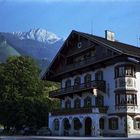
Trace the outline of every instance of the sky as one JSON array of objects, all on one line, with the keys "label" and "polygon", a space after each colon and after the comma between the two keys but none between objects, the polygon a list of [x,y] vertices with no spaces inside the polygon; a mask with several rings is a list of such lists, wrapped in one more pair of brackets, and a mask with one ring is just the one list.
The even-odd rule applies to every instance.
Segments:
[{"label": "sky", "polygon": [[60,37],[67,38],[71,31],[74,30],[89,33],[91,33],[95,35],[105,37],[105,30],[110,30],[115,32],[115,39],[121,42],[134,45],[136,46],[140,46],[140,42],[138,38],[140,37],[140,0],[0,0],[0,32],[29,31],[27,30],[38,28],[43,28],[58,35]]}]

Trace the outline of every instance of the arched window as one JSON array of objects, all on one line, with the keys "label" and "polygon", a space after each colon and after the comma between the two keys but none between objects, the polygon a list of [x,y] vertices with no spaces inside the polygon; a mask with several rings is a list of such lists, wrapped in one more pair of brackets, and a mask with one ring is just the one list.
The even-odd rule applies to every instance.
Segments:
[{"label": "arched window", "polygon": [[101,71],[97,71],[99,72],[96,72],[95,76],[95,80],[103,80],[103,72]]},{"label": "arched window", "polygon": [[66,117],[63,121],[63,126],[64,124],[63,128],[64,126],[64,130],[68,130],[72,127],[71,126],[69,121]]},{"label": "arched window", "polygon": [[74,128],[75,130],[79,130],[82,126],[82,124],[78,118],[74,118],[73,123],[74,121]]},{"label": "arched window", "polygon": [[80,108],[81,104],[81,100],[78,98],[74,100],[74,107],[76,108]]},{"label": "arched window", "polygon": [[104,104],[104,99],[102,95],[97,95],[96,100],[96,106],[103,106]]},{"label": "arched window", "polygon": [[114,118],[110,118],[109,121],[109,129],[113,130],[117,130],[118,128],[118,118],[112,117]]},{"label": "arched window", "polygon": [[135,118],[134,121],[134,129],[139,130],[140,130],[140,118]]},{"label": "arched window", "polygon": [[91,107],[92,106],[92,102],[91,97],[86,97],[84,100],[84,107]]},{"label": "arched window", "polygon": [[76,77],[74,81],[74,86],[79,86],[81,82],[81,78],[80,77]]},{"label": "arched window", "polygon": [[68,79],[65,84],[65,86],[66,88],[71,87],[71,81],[72,80]]},{"label": "arched window", "polygon": [[60,120],[56,119],[54,121],[54,130],[57,130],[55,131],[59,130],[59,121]]},{"label": "arched window", "polygon": [[71,108],[71,101],[69,100],[68,99],[65,103],[65,108]]},{"label": "arched window", "polygon": [[91,81],[91,74],[86,74],[88,75],[85,75],[84,79],[85,83],[90,83]]},{"label": "arched window", "polygon": [[105,123],[104,118],[100,118],[99,123],[100,129],[103,130],[105,125]]}]

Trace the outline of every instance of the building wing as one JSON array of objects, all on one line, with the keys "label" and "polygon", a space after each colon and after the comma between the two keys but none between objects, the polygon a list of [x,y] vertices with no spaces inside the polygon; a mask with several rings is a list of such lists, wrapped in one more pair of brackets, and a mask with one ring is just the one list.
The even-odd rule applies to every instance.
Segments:
[{"label": "building wing", "polygon": [[135,58],[140,58],[140,48],[130,45],[115,41],[111,41],[101,37],[81,32],[76,31],[72,31],[66,40],[47,70],[46,71],[42,78],[42,79],[46,80],[57,81],[61,81],[61,80],[69,75],[71,76],[75,74],[75,72],[79,73],[91,69],[95,69],[100,66],[98,65],[103,65],[105,66],[112,62],[110,61],[115,61],[121,58],[119,57],[125,55]]}]

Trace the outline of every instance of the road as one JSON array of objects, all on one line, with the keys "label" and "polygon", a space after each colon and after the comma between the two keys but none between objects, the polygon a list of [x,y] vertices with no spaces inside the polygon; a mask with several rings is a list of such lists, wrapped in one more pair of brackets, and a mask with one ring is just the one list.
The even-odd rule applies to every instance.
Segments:
[{"label": "road", "polygon": [[1,135],[0,140],[103,140],[101,139],[106,140],[110,140],[108,139],[117,140],[140,140],[140,138],[132,138],[118,137],[51,137],[37,136],[23,136],[25,137],[19,136],[2,136]]}]

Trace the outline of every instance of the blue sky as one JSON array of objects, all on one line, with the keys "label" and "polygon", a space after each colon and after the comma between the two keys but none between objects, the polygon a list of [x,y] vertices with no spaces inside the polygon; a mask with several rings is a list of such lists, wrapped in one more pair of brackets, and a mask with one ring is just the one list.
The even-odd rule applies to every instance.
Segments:
[{"label": "blue sky", "polygon": [[[135,45],[137,45],[138,36],[140,36],[140,0],[0,0],[0,32],[26,31],[32,28],[44,28],[50,31],[55,33],[61,37],[66,38],[72,30],[76,30],[89,33],[93,32],[93,34],[104,37],[104,32],[106,29],[111,30],[115,32],[115,38],[120,41],[123,42]],[[138,44],[140,45],[140,41]]]}]

